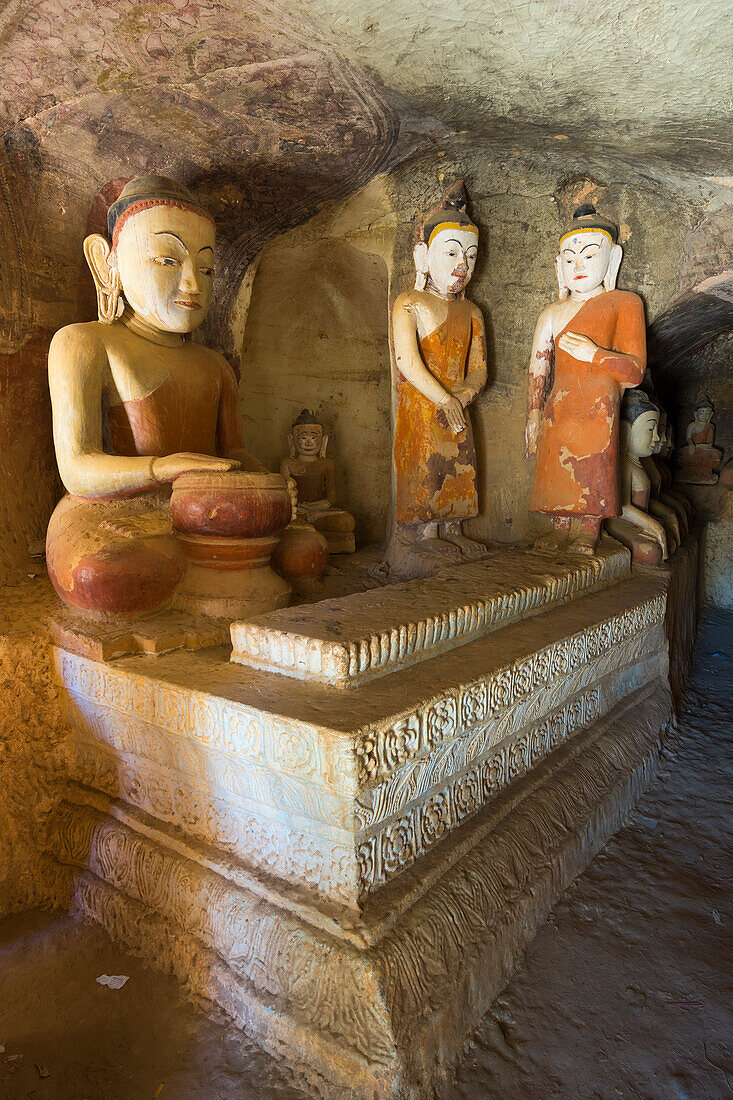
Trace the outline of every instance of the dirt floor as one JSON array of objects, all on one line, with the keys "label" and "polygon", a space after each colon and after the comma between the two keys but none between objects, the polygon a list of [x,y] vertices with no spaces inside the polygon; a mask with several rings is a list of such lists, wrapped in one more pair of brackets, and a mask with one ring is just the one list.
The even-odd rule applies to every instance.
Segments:
[{"label": "dirt floor", "polygon": [[[625,826],[555,907],[505,991],[481,1023],[451,1085],[441,1099],[492,1100],[617,1100],[720,1100],[733,1094],[733,1014],[731,1007],[733,828],[729,790],[733,749],[733,614],[715,613],[705,620],[678,729],[668,740],[661,773]],[[222,1020],[214,1021],[185,1000],[175,981],[114,947],[102,931],[67,918],[35,912],[0,923],[0,1099],[9,1100],[241,1100],[294,1100],[301,1095],[280,1067],[251,1046]],[[122,989],[110,989],[95,981],[101,974],[130,976]]]}]

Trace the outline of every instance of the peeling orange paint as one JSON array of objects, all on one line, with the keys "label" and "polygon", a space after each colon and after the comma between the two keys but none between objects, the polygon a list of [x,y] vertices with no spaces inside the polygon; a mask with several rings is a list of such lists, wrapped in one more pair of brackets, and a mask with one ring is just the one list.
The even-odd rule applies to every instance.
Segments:
[{"label": "peeling orange paint", "polygon": [[588,300],[562,330],[588,336],[599,347],[592,364],[577,360],[555,344],[555,381],[544,410],[530,505],[531,511],[563,515],[617,516],[620,512],[618,482],[618,423],[621,395],[624,388],[638,385],[643,376],[646,362],[646,344],[643,306],[638,296],[628,292],[612,291]]},{"label": "peeling orange paint", "polygon": [[[396,520],[402,524],[469,518],[478,514],[478,500],[476,486],[476,460],[472,429],[467,415],[467,429],[453,435],[442,412],[398,373],[394,451],[396,471]],[[481,369],[484,359],[481,327],[472,317],[472,304],[465,300],[450,301],[446,321],[433,332],[420,340],[420,348],[426,367],[444,387],[451,390],[470,378],[473,371]],[[468,356],[474,341],[481,344],[482,356]]]}]

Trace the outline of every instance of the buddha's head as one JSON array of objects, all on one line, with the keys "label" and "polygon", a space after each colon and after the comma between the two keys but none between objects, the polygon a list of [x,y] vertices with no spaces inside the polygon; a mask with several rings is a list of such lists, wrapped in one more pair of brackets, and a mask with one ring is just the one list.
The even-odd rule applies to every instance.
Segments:
[{"label": "buddha's head", "polygon": [[417,275],[415,289],[431,289],[446,298],[461,297],[473,273],[477,257],[479,231],[467,212],[467,197],[462,179],[454,184],[438,208],[430,213],[419,228],[419,239],[413,252]]},{"label": "buddha's head", "polygon": [[303,409],[292,425],[289,441],[291,457],[307,460],[325,456],[328,440],[322,424],[310,409]]},{"label": "buddha's head", "polygon": [[561,295],[586,296],[602,287],[607,291],[615,288],[623,252],[618,242],[618,231],[615,225],[597,212],[592,205],[583,205],[576,209],[572,221],[560,239],[556,264]]},{"label": "buddha's head", "polygon": [[96,285],[100,320],[110,324],[120,316],[126,304],[133,314],[156,330],[171,333],[188,334],[197,328],[205,318],[211,301],[215,235],[213,219],[196,202],[188,189],[162,175],[135,178],[127,183],[107,213],[108,239],[99,234],[91,234],[84,242],[85,254]]},{"label": "buddha's head", "polygon": [[665,455],[666,443],[667,415],[664,409],[659,406],[659,416],[657,428],[658,440],[654,447],[653,454],[661,456]]},{"label": "buddha's head", "polygon": [[695,421],[702,423],[709,423],[714,413],[714,406],[707,396],[699,400],[695,407]]},{"label": "buddha's head", "polygon": [[626,392],[622,405],[621,416],[621,447],[624,452],[636,458],[650,457],[659,441],[658,429],[660,410],[642,390],[634,389]]}]

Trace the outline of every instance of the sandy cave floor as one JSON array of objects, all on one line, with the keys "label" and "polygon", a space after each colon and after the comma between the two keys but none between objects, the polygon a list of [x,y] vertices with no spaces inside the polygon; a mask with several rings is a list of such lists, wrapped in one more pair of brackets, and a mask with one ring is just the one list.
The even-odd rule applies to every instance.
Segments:
[{"label": "sandy cave floor", "polygon": [[[733,825],[729,789],[733,751],[733,613],[711,613],[703,624],[678,730],[669,737],[660,774],[620,832],[562,898],[538,934],[512,980],[477,1029],[444,1100],[543,1100],[557,1097],[566,1100],[720,1100],[733,1094],[732,926],[733,922]],[[222,1019],[215,1021],[186,1001],[175,981],[114,947],[104,932],[67,917],[34,912],[0,922],[0,1098],[40,1100],[230,1100],[244,1098],[288,1100],[302,1096],[282,1067],[252,1047]],[[130,975],[123,989],[113,990],[95,983],[101,973]]]}]

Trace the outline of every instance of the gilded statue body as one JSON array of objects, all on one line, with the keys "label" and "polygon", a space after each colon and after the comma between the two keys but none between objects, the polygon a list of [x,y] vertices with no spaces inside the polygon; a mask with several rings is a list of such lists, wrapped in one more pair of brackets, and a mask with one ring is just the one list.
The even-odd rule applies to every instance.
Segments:
[{"label": "gilded statue body", "polygon": [[235,375],[222,356],[189,339],[204,319],[211,301],[215,234],[212,220],[184,187],[162,176],[137,178],[126,185],[108,213],[108,238],[96,233],[86,238],[83,248],[97,288],[99,320],[66,326],[55,335],[48,355],[55,447],[60,474],[67,492],[51,517],[47,537],[47,566],[55,588],[64,601],[83,614],[98,620],[149,613],[168,601],[185,571],[186,563],[173,532],[168,508],[172,481],[182,474],[267,469],[243,448]]}]

